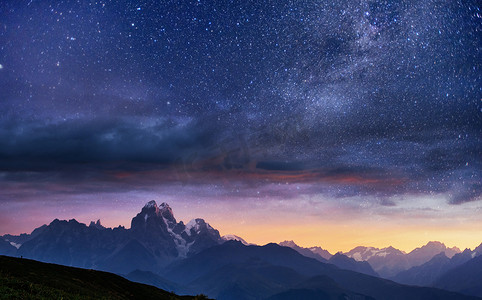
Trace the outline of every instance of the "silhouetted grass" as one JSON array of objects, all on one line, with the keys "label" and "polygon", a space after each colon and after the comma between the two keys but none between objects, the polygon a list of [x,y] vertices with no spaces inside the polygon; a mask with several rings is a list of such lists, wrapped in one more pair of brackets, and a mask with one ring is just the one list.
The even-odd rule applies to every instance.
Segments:
[{"label": "silhouetted grass", "polygon": [[59,265],[44,263],[27,259],[17,258],[4,256],[0,256],[0,299],[159,299],[174,300],[203,299],[202,295],[198,296],[179,296],[162,290],[152,286],[131,282],[124,278],[111,273],[63,266]]}]

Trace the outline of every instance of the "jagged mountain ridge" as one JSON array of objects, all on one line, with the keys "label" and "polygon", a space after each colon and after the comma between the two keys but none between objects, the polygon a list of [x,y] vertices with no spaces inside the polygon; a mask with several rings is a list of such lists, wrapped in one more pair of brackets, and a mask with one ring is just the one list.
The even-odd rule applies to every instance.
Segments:
[{"label": "jagged mountain ridge", "polygon": [[[473,250],[466,249],[461,253],[456,254],[449,259],[443,251],[436,255],[430,260],[422,265],[416,266],[401,272],[392,278],[390,278],[398,283],[422,286],[431,286],[441,277],[455,268],[468,262],[473,259],[482,255],[482,244]],[[480,282],[482,285],[482,278],[480,278]]]},{"label": "jagged mountain ridge", "polygon": [[[96,269],[134,276],[136,281],[159,285],[170,290],[193,291],[203,290],[222,299],[229,299],[240,292],[250,294],[251,288],[257,288],[260,295],[269,296],[279,292],[281,299],[295,290],[301,289],[308,293],[316,292],[320,287],[325,292],[330,291],[338,293],[368,298],[382,295],[376,289],[389,289],[390,283],[371,276],[366,277],[364,270],[354,268],[351,263],[369,265],[365,261],[359,262],[340,253],[331,257],[329,262],[340,261],[345,265],[336,264],[339,268],[319,261],[325,260],[320,256],[317,260],[301,257],[297,251],[272,244],[264,246],[246,246],[247,243],[235,242],[241,238],[229,236],[221,238],[218,232],[202,219],[195,219],[187,223],[177,222],[171,208],[165,203],[158,206],[155,201],[149,201],[132,220],[130,230],[120,226],[116,228],[105,228],[99,221],[93,222],[88,226],[75,220],[64,221],[56,220],[35,230],[31,235],[7,236],[16,244],[23,242],[15,254],[27,258],[67,265]],[[436,291],[408,289],[406,295],[416,295],[424,300],[423,294]],[[366,283],[368,287],[361,287],[352,284],[359,281]],[[333,280],[343,288],[337,289],[333,286]],[[317,277],[319,275],[329,276],[328,280]],[[312,254],[312,248],[302,248]],[[397,285],[396,290],[405,288]],[[10,244],[9,249],[17,249]],[[183,273],[177,269],[182,266]],[[221,243],[226,247],[219,248]],[[226,239],[231,240],[224,245]]]},{"label": "jagged mountain ridge", "polygon": [[373,276],[379,276],[373,269],[368,262],[364,261],[357,261],[339,252],[334,255],[329,254],[329,252],[318,247],[317,248],[327,252],[330,256],[327,260],[319,254],[314,252],[312,249],[315,248],[304,248],[299,246],[293,241],[284,241],[278,244],[281,246],[292,248],[304,256],[315,259],[321,262],[325,263],[329,263],[334,265],[340,268],[357,272]]},{"label": "jagged mountain ridge", "polygon": [[358,261],[367,261],[380,276],[387,278],[391,278],[401,272],[409,269],[413,267],[421,265],[427,262],[436,255],[442,252],[449,258],[453,257],[456,254],[462,252],[456,247],[450,248],[446,247],[444,243],[432,241],[421,247],[415,249],[408,253],[406,253],[390,246],[386,248],[365,247],[361,246],[355,248],[344,254]]},{"label": "jagged mountain ridge", "polygon": [[[323,262],[327,262],[332,256],[329,252],[329,258],[326,258],[315,252],[310,249],[312,248],[306,248],[298,246],[295,242],[291,240],[292,241],[284,241],[279,243],[280,246],[288,247],[293,249],[297,251],[299,253],[307,257],[313,258],[319,261]],[[318,247],[318,248],[323,250],[323,249]],[[324,250],[324,251],[328,252],[325,250]]]},{"label": "jagged mountain ridge", "polygon": [[[333,265],[321,262],[302,255],[293,249],[275,244],[268,244],[264,246],[247,246],[237,241],[229,241],[220,245],[206,249],[190,257],[172,264],[164,270],[164,276],[175,282],[188,288],[180,293],[200,292],[216,299],[222,300],[233,299],[264,299],[271,296],[275,299],[426,299],[476,299],[436,289],[405,286],[391,281],[347,270],[343,270]],[[303,297],[309,294],[314,297],[310,298]]]},{"label": "jagged mountain ridge", "polygon": [[[464,294],[473,296],[482,297],[482,255],[478,255],[466,262],[458,266],[451,269],[439,277],[433,284],[433,286],[439,288]],[[482,243],[477,250],[479,252],[482,248]]]},{"label": "jagged mountain ridge", "polygon": [[[156,272],[162,267],[176,260],[187,257],[204,249],[224,242],[217,231],[202,219],[194,219],[186,225],[182,222],[177,222],[171,208],[165,202],[158,206],[155,201],[149,201],[132,220],[130,230],[120,226],[116,228],[106,228],[100,224],[100,220],[93,222],[88,226],[75,220],[63,221],[56,219],[49,224],[33,231],[31,235],[9,236],[3,238],[18,242],[19,247],[14,254],[28,258],[71,266],[96,269],[126,274],[137,269]],[[12,255],[12,249],[8,248],[8,254]]]},{"label": "jagged mountain ridge", "polygon": [[325,259],[329,260],[332,256],[332,254],[328,251],[317,246],[315,246],[313,247],[307,248],[312,252],[319,255]]}]

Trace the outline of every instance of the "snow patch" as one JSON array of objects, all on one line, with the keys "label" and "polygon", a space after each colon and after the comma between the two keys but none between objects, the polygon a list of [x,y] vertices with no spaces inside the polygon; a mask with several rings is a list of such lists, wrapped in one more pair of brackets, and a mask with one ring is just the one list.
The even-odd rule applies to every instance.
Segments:
[{"label": "snow patch", "polygon": [[187,223],[184,231],[187,235],[191,236],[191,229],[194,229],[195,232],[198,232],[200,230],[200,226],[197,222],[195,218]]},{"label": "snow patch", "polygon": [[157,207],[156,201],[154,200],[149,201],[148,203],[146,203],[144,207],[147,208]]},{"label": "snow patch", "polygon": [[20,248],[21,244],[18,244],[14,242],[9,242],[11,245],[18,249]]},{"label": "snow patch", "polygon": [[363,260],[361,254],[362,253],[357,252],[353,254],[352,255],[351,257],[357,261],[361,261]]},{"label": "snow patch", "polygon": [[225,235],[221,237],[224,241],[228,241],[233,240],[238,241],[245,245],[249,245],[249,243],[248,243],[242,238],[238,236],[234,235]]},{"label": "snow patch", "polygon": [[170,227],[168,222],[162,215],[162,218],[165,224],[166,224],[167,230],[174,239],[175,244],[177,249],[179,253],[179,257],[184,258],[186,258],[189,251],[189,249],[193,242],[188,244],[186,242],[180,235],[173,232],[171,227]]}]

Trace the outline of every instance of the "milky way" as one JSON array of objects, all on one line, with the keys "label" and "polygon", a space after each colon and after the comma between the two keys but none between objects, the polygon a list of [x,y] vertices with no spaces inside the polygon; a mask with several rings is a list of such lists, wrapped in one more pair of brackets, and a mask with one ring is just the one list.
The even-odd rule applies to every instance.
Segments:
[{"label": "milky way", "polygon": [[[481,178],[482,94],[481,79],[482,11],[476,1],[90,1],[2,1],[0,27],[0,205],[9,213],[21,206],[52,201],[66,208],[81,202],[100,204],[99,197],[126,199],[135,191],[154,198],[171,195],[190,198],[183,205],[222,199],[227,203],[256,199],[262,203],[298,202],[301,197],[308,197],[313,205],[324,201],[350,207],[367,207],[375,215],[381,210],[405,211],[414,207],[408,198],[433,199],[423,205],[431,209],[443,206],[442,218],[448,218],[446,211],[454,207],[478,203],[467,215],[479,214],[482,189]],[[16,222],[9,220],[0,225],[11,230]]]}]

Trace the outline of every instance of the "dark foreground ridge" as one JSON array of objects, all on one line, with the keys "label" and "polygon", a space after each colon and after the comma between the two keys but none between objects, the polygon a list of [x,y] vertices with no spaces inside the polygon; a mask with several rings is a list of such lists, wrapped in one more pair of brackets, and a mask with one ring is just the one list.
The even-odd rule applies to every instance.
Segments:
[{"label": "dark foreground ridge", "polygon": [[99,271],[69,267],[26,259],[3,256],[0,256],[0,299],[7,299],[148,299],[187,300],[208,299],[201,296],[179,296],[149,285],[132,282],[115,274]]}]

